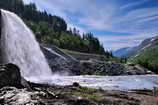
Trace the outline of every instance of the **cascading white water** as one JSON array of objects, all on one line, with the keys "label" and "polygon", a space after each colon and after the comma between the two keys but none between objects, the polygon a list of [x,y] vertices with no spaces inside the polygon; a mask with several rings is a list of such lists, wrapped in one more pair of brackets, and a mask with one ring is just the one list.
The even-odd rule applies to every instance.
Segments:
[{"label": "cascading white water", "polygon": [[36,78],[36,81],[39,80],[39,83],[41,79],[51,77],[52,75],[52,73],[42,52],[40,49],[40,47],[35,38],[33,33],[32,32],[16,14],[10,12],[5,10],[1,10],[1,39],[0,43],[1,47],[2,61],[4,63],[12,63],[18,65],[20,68],[22,76],[28,80],[31,81],[31,77]]},{"label": "cascading white water", "polygon": [[[30,30],[18,16],[13,13],[3,10],[1,10],[1,31],[0,44],[2,60],[3,63],[13,63],[19,66],[20,67],[22,76],[26,79],[33,82],[46,82],[51,84],[66,85],[70,85],[74,82],[78,82],[83,86],[91,87],[96,88],[102,88],[106,90],[119,90],[140,89],[145,89],[143,88],[151,89],[154,87],[158,87],[157,83],[158,77],[157,75],[141,76],[121,76],[117,77],[105,76],[62,76],[62,77],[57,75],[52,77],[52,73],[49,67],[43,54],[40,49],[39,45],[35,39],[34,35],[33,34]],[[47,48],[50,51],[54,54],[58,55],[58,56],[62,57],[62,56]]]}]

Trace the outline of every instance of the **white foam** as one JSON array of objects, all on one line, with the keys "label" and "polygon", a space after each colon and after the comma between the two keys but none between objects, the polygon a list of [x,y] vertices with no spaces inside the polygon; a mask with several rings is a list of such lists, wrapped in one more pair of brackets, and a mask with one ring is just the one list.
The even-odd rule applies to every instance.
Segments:
[{"label": "white foam", "polygon": [[[17,15],[8,11],[2,10],[1,9],[2,19],[1,17],[2,27],[1,40],[0,42],[2,50],[2,57],[3,63],[13,63],[19,66],[23,77],[29,79],[31,82],[31,77],[33,77],[40,82],[41,80],[42,79],[46,77],[51,77],[52,75],[52,73],[42,52],[38,43],[35,38],[35,36],[32,32]],[[41,77],[43,78],[38,78]]]}]

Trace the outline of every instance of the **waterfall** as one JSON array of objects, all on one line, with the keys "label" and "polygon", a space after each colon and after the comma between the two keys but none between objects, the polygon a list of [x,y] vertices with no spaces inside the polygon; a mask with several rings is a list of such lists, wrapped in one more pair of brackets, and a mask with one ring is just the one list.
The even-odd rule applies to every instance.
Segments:
[{"label": "waterfall", "polygon": [[42,52],[38,43],[35,38],[35,36],[32,32],[17,15],[11,12],[5,10],[1,10],[1,35],[0,44],[2,60],[2,63],[12,63],[18,65],[21,71],[20,71],[22,76],[26,79],[30,81],[32,81],[32,78],[34,78],[40,82],[41,80],[42,79],[47,78],[52,76],[52,73]]}]

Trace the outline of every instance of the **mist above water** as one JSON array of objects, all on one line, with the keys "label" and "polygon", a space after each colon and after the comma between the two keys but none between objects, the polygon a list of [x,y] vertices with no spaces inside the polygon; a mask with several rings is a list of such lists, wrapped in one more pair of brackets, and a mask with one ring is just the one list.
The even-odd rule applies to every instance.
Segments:
[{"label": "mist above water", "polygon": [[[119,76],[115,77],[111,76],[65,76],[53,75],[41,50],[40,49],[39,45],[35,38],[33,33],[31,31],[18,16],[13,13],[9,12],[10,11],[1,10],[1,36],[0,40],[1,56],[2,63],[13,63],[19,66],[21,71],[20,71],[23,77],[28,80],[33,82],[40,83],[45,83],[61,85],[70,85],[74,82],[77,82],[83,86],[91,87],[96,88],[101,88],[107,90],[120,90],[141,89],[146,88],[150,89],[154,87],[158,87],[158,77],[157,75],[141,76]],[[52,53],[64,59],[66,59],[65,57],[47,48]]]},{"label": "mist above water", "polygon": [[42,52],[40,49],[39,45],[35,38],[35,36],[32,32],[16,14],[10,12],[5,10],[1,10],[1,39],[0,43],[1,47],[2,63],[12,63],[18,65],[21,71],[20,71],[23,77],[28,80],[31,81],[31,78],[36,78],[40,83],[41,79],[47,79],[50,77],[52,77],[52,73]]}]

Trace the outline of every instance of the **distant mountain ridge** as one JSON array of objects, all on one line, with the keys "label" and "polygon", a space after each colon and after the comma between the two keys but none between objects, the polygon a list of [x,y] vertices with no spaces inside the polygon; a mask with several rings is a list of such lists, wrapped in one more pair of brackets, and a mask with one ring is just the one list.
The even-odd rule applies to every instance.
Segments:
[{"label": "distant mountain ridge", "polygon": [[149,38],[143,41],[142,42],[141,44],[135,47],[131,48],[133,50],[128,51],[130,50],[127,50],[127,48],[125,48],[121,50],[122,49],[115,51],[117,52],[121,52],[121,57],[125,57],[129,58],[129,61],[134,64],[139,64],[144,67],[156,73],[158,73],[158,36],[154,36],[156,37]]},{"label": "distant mountain ridge", "polygon": [[146,68],[150,69],[151,70],[156,73],[158,73],[158,36],[157,36],[155,37],[154,37],[144,40],[139,47],[140,47],[140,48],[135,55],[131,57],[133,59],[131,59],[133,63],[139,64],[145,67]]},{"label": "distant mountain ridge", "polygon": [[113,52],[114,56],[121,57],[125,55],[131,50],[133,49],[129,47],[124,47],[126,48],[122,48],[115,51],[114,50],[114,54]]},{"label": "distant mountain ridge", "polygon": [[118,50],[117,49],[114,53],[115,56],[121,57],[125,57],[129,58],[138,56],[139,54],[148,48],[154,47],[154,46],[158,45],[158,36],[157,36],[150,38],[144,40],[144,42],[143,40],[141,44],[135,47],[130,47],[122,48]]}]

